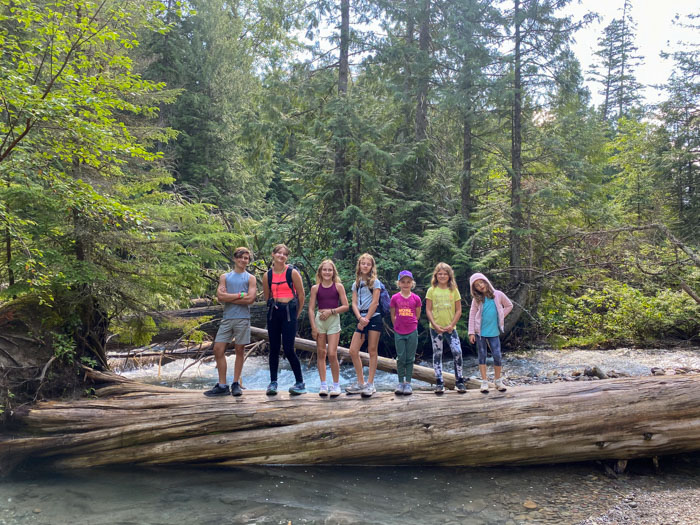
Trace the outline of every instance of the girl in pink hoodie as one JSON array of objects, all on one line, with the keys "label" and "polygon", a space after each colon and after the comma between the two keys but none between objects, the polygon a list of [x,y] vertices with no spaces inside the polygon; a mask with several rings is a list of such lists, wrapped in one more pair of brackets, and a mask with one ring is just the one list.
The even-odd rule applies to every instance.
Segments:
[{"label": "girl in pink hoodie", "polygon": [[500,333],[504,332],[504,319],[511,311],[513,307],[512,303],[504,293],[494,288],[486,276],[480,273],[475,273],[470,278],[470,289],[473,300],[470,309],[468,331],[470,344],[477,344],[480,374],[482,379],[480,391],[487,394],[489,390],[486,365],[487,347],[490,347],[494,362],[494,376],[496,388],[500,391],[507,390],[501,378],[502,364],[500,338]]}]

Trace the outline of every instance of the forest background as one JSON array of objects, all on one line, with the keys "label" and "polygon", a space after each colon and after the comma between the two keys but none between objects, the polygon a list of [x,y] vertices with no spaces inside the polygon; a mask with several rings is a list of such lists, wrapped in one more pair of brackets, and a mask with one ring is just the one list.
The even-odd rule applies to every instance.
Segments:
[{"label": "forest background", "polygon": [[[0,0],[0,238],[0,350],[7,358],[22,340],[47,346],[54,359],[100,366],[109,332],[134,345],[146,343],[157,328],[147,312],[187,307],[192,298],[214,295],[219,275],[228,269],[236,246],[248,246],[256,254],[251,269],[260,279],[275,243],[286,243],[309,288],[320,260],[333,257],[349,290],[358,254],[370,251],[377,259],[380,278],[392,288],[398,271],[409,268],[424,290],[438,261],[452,264],[464,299],[468,299],[468,275],[482,270],[521,307],[511,321],[518,341],[546,341],[555,346],[658,344],[662,339],[697,343],[700,326],[700,51],[696,43],[682,43],[666,58],[675,64],[670,77],[657,79],[664,90],[660,103],[646,106],[634,71],[639,65],[632,0],[621,0],[619,14],[600,34],[593,67],[585,72],[569,47],[577,31],[593,20],[593,12],[576,21],[563,12],[570,0],[338,0],[195,0],[188,2],[140,0]],[[592,81],[602,102],[594,105],[584,81]],[[697,17],[690,15],[675,23],[697,30]],[[15,330],[18,319],[24,323],[24,336]]]}]

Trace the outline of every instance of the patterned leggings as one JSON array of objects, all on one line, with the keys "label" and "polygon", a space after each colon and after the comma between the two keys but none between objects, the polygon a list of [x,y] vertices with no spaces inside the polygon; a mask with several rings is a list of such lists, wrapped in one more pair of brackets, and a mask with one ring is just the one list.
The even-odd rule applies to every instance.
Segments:
[{"label": "patterned leggings", "polygon": [[442,363],[443,345],[443,339],[448,338],[450,349],[453,355],[455,375],[458,381],[463,378],[463,366],[462,351],[459,337],[456,329],[449,333],[438,334],[431,327],[430,331],[433,353],[433,366],[435,371],[436,381],[443,383]]}]

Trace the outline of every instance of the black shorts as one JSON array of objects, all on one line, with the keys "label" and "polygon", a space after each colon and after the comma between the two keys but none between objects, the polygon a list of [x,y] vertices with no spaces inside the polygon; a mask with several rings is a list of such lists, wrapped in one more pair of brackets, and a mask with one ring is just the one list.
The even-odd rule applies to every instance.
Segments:
[{"label": "black shorts", "polygon": [[374,331],[381,332],[383,327],[382,318],[380,314],[376,314],[371,317],[367,326],[363,329],[356,328],[355,332],[360,333],[367,335],[368,331]]}]

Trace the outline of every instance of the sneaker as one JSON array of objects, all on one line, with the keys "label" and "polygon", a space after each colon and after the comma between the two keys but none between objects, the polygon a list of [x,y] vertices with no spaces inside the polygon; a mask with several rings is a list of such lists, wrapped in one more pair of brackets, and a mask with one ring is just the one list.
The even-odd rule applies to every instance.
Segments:
[{"label": "sneaker", "polygon": [[272,381],[268,386],[266,391],[266,395],[270,396],[277,395],[278,391],[278,385],[277,381]]},{"label": "sneaker", "polygon": [[233,382],[231,386],[231,395],[235,397],[243,395],[242,394],[242,390],[240,385],[239,382]]},{"label": "sneaker", "polygon": [[366,383],[364,388],[361,393],[362,397],[370,397],[377,391],[372,383]]},{"label": "sneaker", "polygon": [[456,382],[455,386],[456,390],[460,393],[465,393],[467,390],[466,386],[463,379],[458,379]]},{"label": "sneaker", "polygon": [[331,387],[330,392],[330,397],[332,398],[337,397],[341,394],[341,390],[339,385],[335,385]]},{"label": "sneaker", "polygon": [[397,395],[403,395],[404,393],[404,383],[398,383],[396,388],[393,392]]},{"label": "sneaker", "polygon": [[326,385],[321,385],[319,392],[319,396],[324,397],[328,396],[328,389]]},{"label": "sneaker", "polygon": [[500,378],[495,381],[495,386],[498,391],[503,392],[507,390],[506,386],[504,384],[502,379]]},{"label": "sneaker", "polygon": [[304,394],[306,393],[305,384],[302,382],[298,382],[293,385],[293,386],[289,388],[289,393],[293,395],[299,395]]},{"label": "sneaker", "polygon": [[229,394],[229,389],[228,385],[221,386],[217,382],[211,389],[204,392],[204,395],[210,397],[225,395]]},{"label": "sneaker", "polygon": [[444,393],[445,389],[444,384],[443,382],[439,382],[435,384],[434,390],[435,394],[440,394]]},{"label": "sneaker", "polygon": [[488,381],[482,380],[480,390],[483,393],[488,393],[489,391],[489,385]]},{"label": "sneaker", "polygon": [[404,382],[403,394],[406,395],[411,395],[412,393],[412,388],[410,383],[406,382],[405,384]]},{"label": "sneaker", "polygon": [[357,394],[361,393],[364,389],[366,385],[360,385],[360,384],[356,382],[352,384],[347,386],[345,390],[347,394]]}]

